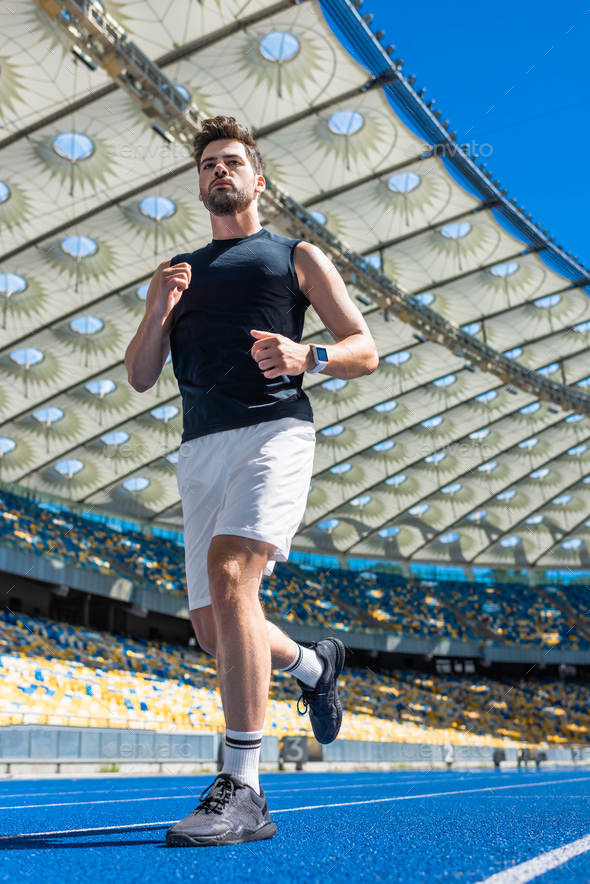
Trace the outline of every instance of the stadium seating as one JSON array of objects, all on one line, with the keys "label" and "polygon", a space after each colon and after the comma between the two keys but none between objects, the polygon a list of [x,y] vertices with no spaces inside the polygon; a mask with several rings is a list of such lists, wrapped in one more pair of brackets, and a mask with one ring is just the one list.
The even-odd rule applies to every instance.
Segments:
[{"label": "stadium seating", "polygon": [[[31,723],[120,727],[124,724],[146,729],[169,728],[207,730],[223,730],[222,707],[217,689],[215,663],[209,656],[178,646],[130,639],[52,621],[4,612],[0,619],[0,724]],[[341,736],[350,739],[482,745],[518,745],[523,742],[552,745],[570,741],[589,741],[590,716],[585,685],[548,680],[499,682],[478,675],[442,676],[403,671],[386,676],[367,669],[346,668],[341,679],[341,699],[346,713]],[[298,717],[295,702],[300,692],[295,680],[284,672],[273,673],[265,733],[278,735],[310,732],[307,716]]]},{"label": "stadium seating", "polygon": [[[393,573],[343,570],[337,568],[308,571],[294,565],[278,563],[269,579],[263,583],[261,595],[268,617],[306,625],[328,626],[344,631],[391,631],[413,638],[443,638],[461,641],[490,641],[528,646],[559,646],[570,651],[590,649],[590,641],[582,634],[574,618],[562,612],[569,605],[580,619],[586,618],[590,635],[590,590],[584,586],[548,587],[562,606],[549,604],[547,599],[522,583],[483,583],[466,581],[409,579]],[[138,531],[123,531],[75,514],[62,507],[43,501],[35,501],[1,490],[0,495],[0,543],[38,555],[51,555],[76,566],[113,576],[126,575],[148,589],[177,596],[185,594],[184,551],[179,544],[162,538],[148,537]]]}]

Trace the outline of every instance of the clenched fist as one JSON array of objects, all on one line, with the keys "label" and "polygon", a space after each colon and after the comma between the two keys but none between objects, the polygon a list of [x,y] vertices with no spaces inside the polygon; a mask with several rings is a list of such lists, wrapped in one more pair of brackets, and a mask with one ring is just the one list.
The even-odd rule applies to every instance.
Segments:
[{"label": "clenched fist", "polygon": [[266,378],[275,378],[283,375],[292,376],[301,374],[315,364],[313,357],[311,346],[297,343],[282,335],[255,330],[249,332],[256,340],[251,349],[251,354]]},{"label": "clenched fist", "polygon": [[189,286],[191,279],[191,266],[187,263],[180,263],[170,267],[170,261],[166,261],[158,267],[160,277],[153,308],[161,317],[167,317],[180,299],[183,293]]}]

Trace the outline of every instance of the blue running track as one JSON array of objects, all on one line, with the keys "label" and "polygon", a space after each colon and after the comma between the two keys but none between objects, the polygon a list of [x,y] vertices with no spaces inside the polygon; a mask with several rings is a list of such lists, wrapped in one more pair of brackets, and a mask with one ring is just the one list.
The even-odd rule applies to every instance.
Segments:
[{"label": "blue running track", "polygon": [[590,883],[590,769],[559,768],[525,772],[464,771],[265,774],[262,780],[279,834],[269,841],[229,847],[182,849],[167,848],[163,842],[166,827],[192,810],[213,776],[137,777],[0,781],[2,817],[0,881],[48,884],[136,884],[201,881],[205,884],[281,884],[293,882],[352,884],[359,882],[449,882],[503,884],[562,884]]}]

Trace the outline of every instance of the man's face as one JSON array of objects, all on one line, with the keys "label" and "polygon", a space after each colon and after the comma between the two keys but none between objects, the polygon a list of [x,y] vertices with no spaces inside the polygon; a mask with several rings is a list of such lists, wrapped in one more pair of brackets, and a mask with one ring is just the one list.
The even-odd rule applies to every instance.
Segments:
[{"label": "man's face", "polygon": [[241,214],[250,206],[256,195],[264,189],[264,178],[260,175],[256,175],[247,155],[245,147],[241,142],[229,140],[219,140],[210,143],[204,151],[201,159],[199,177],[199,198],[213,215],[220,216]]}]

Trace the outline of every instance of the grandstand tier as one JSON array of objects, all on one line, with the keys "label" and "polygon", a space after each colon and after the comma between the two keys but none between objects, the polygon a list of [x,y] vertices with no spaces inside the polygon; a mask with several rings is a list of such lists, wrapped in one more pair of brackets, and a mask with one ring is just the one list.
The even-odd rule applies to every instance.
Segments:
[{"label": "grandstand tier", "polygon": [[[48,620],[4,613],[0,621],[0,724],[37,724],[154,729],[224,730],[223,710],[217,688],[215,663],[209,656],[181,646],[128,638]],[[447,675],[403,670],[384,673],[376,665],[359,667],[353,653],[341,680],[341,699],[346,713],[341,738],[354,740],[497,746],[531,744],[548,746],[590,742],[590,714],[585,684],[548,678],[496,680],[473,672]],[[285,673],[274,673],[264,733],[279,736],[311,733],[308,718],[298,716],[295,702],[300,692],[294,679]]]}]

